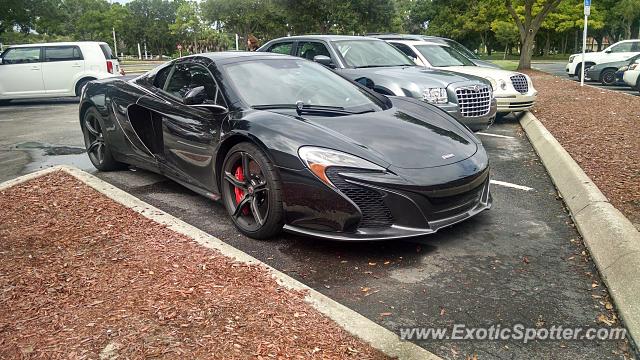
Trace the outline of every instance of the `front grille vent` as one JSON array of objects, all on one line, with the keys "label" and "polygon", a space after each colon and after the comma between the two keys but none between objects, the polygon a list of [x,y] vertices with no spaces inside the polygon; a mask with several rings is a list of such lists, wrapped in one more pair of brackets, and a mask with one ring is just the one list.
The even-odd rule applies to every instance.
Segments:
[{"label": "front grille vent", "polygon": [[357,169],[350,169],[335,167],[329,167],[325,172],[330,181],[345,195],[357,205],[362,214],[362,218],[358,227],[365,228],[382,228],[389,227],[393,224],[394,220],[390,210],[385,204],[382,198],[382,194],[376,190],[349,183],[340,174],[340,172],[348,173],[369,172]]},{"label": "front grille vent", "polygon": [[484,85],[480,86],[464,87],[456,89],[456,95],[460,111],[463,117],[474,117],[485,116],[490,112],[491,104],[491,91],[488,86]]},{"label": "front grille vent", "polygon": [[515,90],[523,94],[527,93],[529,89],[528,88],[528,83],[527,79],[524,75],[520,74],[509,77]]}]

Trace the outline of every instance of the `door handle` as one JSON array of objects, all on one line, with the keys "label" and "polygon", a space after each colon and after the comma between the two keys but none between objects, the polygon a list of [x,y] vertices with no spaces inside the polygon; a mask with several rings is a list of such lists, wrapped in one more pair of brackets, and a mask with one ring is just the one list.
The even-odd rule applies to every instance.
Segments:
[{"label": "door handle", "polygon": [[73,67],[81,67],[81,64],[74,63],[72,66]]},{"label": "door handle", "polygon": [[38,66],[32,66],[31,70],[40,70],[40,67]]}]

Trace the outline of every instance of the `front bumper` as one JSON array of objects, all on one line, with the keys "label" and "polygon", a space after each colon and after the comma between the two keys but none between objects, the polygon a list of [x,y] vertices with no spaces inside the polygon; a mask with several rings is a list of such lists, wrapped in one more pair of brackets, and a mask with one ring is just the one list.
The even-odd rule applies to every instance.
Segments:
[{"label": "front bumper", "polygon": [[537,95],[537,91],[533,91],[526,94],[515,93],[510,95],[496,95],[497,105],[497,113],[507,113],[512,112],[527,111],[531,109],[535,103]]},{"label": "front bumper", "polygon": [[[382,183],[378,180],[391,176],[387,174],[373,174],[352,169],[338,168],[328,176],[340,191],[330,190],[326,185],[322,193],[331,192],[332,194],[323,195],[317,194],[323,198],[329,197],[328,201],[310,201],[306,207],[294,206],[285,192],[286,231],[319,238],[346,241],[364,241],[397,239],[432,234],[441,229],[466,220],[491,207],[492,203],[489,185],[489,167],[469,177],[457,180],[443,186],[417,186],[401,180],[397,183]],[[332,198],[335,193],[342,197],[343,202]],[[288,184],[288,176],[284,174],[283,179]],[[299,197],[302,188],[295,191]],[[284,190],[291,188],[285,184]],[[303,184],[296,181],[296,186]],[[446,171],[436,169],[431,171]]]},{"label": "front bumper", "polygon": [[626,70],[623,75],[623,79],[624,83],[631,87],[635,87],[638,83],[638,78],[640,74],[640,71],[636,70]]}]

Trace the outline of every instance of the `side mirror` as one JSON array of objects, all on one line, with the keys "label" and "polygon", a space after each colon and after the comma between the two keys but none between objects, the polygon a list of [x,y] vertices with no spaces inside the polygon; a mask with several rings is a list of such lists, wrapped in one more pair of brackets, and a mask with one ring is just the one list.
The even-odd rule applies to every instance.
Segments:
[{"label": "side mirror", "polygon": [[335,68],[335,66],[332,62],[331,58],[327,56],[323,55],[316,55],[315,57],[314,55],[313,61],[325,66],[333,68]]},{"label": "side mirror", "polygon": [[199,86],[192,89],[187,92],[183,99],[183,103],[187,105],[198,105],[203,103],[206,99],[207,94],[204,86]]},{"label": "side mirror", "polygon": [[607,49],[606,51],[605,49],[605,53],[609,54],[613,52],[612,51],[611,49]]},{"label": "side mirror", "polygon": [[375,84],[374,83],[371,79],[364,77],[354,80],[358,83],[368,88],[373,90],[375,88]]}]

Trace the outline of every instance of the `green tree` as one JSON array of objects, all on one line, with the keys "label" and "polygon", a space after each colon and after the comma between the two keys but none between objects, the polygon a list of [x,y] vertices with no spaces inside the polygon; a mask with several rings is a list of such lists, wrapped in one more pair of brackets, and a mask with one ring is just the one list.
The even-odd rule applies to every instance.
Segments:
[{"label": "green tree", "polygon": [[540,29],[545,18],[560,4],[561,0],[516,0],[516,5],[522,3],[523,7],[522,14],[519,14],[514,7],[514,0],[505,0],[505,6],[515,22],[519,31],[521,48],[518,69],[530,69],[536,35]]}]

